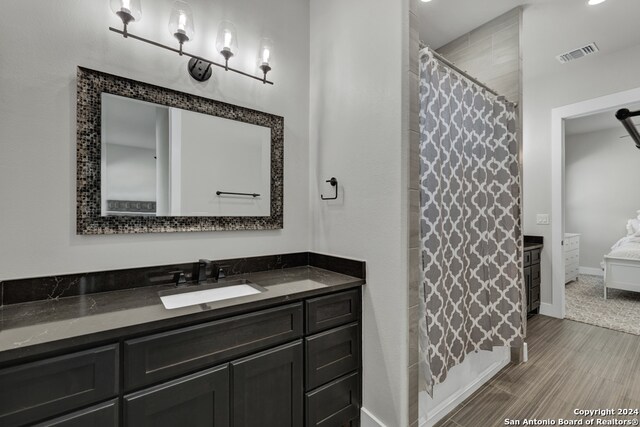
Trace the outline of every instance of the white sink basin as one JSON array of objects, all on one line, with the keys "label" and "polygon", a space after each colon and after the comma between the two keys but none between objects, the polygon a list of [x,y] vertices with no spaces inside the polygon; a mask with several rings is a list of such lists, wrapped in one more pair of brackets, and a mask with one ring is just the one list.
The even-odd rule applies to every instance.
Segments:
[{"label": "white sink basin", "polygon": [[219,301],[257,294],[265,291],[265,289],[260,287],[245,280],[233,282],[228,285],[204,288],[200,286],[193,286],[191,289],[171,294],[167,294],[163,291],[160,295],[161,300],[166,309],[174,309],[194,305]]}]

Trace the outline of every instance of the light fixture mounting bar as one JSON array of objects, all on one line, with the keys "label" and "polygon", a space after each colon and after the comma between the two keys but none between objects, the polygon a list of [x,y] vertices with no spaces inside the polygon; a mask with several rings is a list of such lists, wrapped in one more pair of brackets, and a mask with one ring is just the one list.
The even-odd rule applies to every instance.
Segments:
[{"label": "light fixture mounting bar", "polygon": [[151,45],[171,51],[180,55],[187,56],[191,58],[205,62],[223,69],[229,71],[257,80],[265,84],[275,85],[273,82],[266,79],[266,75],[262,78],[222,64],[216,62],[197,55],[191,54],[183,50],[171,47],[136,35],[126,30],[121,30],[113,27],[109,27],[109,30],[121,35],[126,38],[132,38]]},{"label": "light fixture mounting bar", "polygon": [[640,111],[631,112],[630,110],[626,109],[621,109],[616,112],[616,118],[620,121],[631,137],[635,143],[637,148],[640,149],[640,133],[633,122],[631,118],[640,116]]}]

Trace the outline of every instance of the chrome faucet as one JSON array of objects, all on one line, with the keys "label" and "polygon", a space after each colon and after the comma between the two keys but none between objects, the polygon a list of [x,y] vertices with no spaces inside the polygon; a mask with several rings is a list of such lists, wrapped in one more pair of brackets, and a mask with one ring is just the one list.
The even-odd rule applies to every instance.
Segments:
[{"label": "chrome faucet", "polygon": [[211,266],[212,272],[212,278],[214,282],[218,281],[220,270],[219,266],[210,260],[204,259],[200,259],[197,264],[193,276],[197,284],[207,281],[207,273],[206,271],[208,266]]}]

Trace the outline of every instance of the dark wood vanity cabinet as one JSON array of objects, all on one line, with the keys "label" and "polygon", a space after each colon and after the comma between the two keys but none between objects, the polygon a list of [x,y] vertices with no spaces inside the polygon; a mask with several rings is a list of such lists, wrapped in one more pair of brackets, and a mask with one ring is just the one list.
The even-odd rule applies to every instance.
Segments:
[{"label": "dark wood vanity cabinet", "polygon": [[11,367],[0,370],[0,427],[33,425],[64,427],[88,426],[99,427],[117,426],[242,427],[359,426],[361,386],[361,289],[353,289],[302,301],[148,335],[122,339],[119,343]]},{"label": "dark wood vanity cabinet", "polygon": [[537,314],[540,306],[540,289],[541,279],[540,260],[541,248],[529,249],[525,247],[524,256],[524,276],[527,295],[527,313],[532,314]]}]

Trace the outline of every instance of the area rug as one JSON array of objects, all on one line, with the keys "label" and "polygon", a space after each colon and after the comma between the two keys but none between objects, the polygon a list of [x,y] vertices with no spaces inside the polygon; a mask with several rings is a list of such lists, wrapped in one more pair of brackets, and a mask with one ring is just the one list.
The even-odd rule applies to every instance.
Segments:
[{"label": "area rug", "polygon": [[578,281],[573,281],[566,285],[566,318],[572,320],[636,335],[640,335],[640,293],[609,289],[607,301],[604,297],[604,285],[602,277],[589,275],[580,275]]}]

